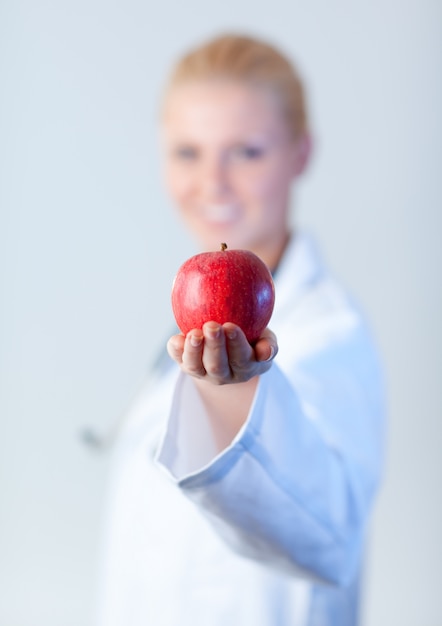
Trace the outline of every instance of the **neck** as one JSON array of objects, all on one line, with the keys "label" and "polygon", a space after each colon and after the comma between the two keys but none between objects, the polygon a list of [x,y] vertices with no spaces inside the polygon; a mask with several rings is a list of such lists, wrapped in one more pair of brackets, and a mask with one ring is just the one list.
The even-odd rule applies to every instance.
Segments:
[{"label": "neck", "polygon": [[276,273],[275,272],[283,255],[291,236],[292,232],[287,231],[277,240],[273,240],[268,244],[255,247],[251,250],[264,261],[272,273]]}]

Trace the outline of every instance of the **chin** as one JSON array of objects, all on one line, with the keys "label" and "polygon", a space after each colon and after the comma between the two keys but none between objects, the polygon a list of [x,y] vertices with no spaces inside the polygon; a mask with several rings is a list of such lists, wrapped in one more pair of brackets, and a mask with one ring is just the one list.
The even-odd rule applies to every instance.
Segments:
[{"label": "chin", "polygon": [[211,226],[203,231],[199,230],[197,234],[197,238],[204,249],[209,250],[218,250],[221,243],[226,243],[229,248],[244,248],[246,245],[247,238],[242,236],[238,233],[238,225],[212,224]]},{"label": "chin", "polygon": [[218,235],[220,236],[209,238],[211,239],[206,238],[202,243],[203,249],[207,251],[215,251],[220,250],[221,243],[225,243],[229,249],[236,249],[253,250],[253,246],[250,240],[245,238],[241,238],[237,236],[229,236],[228,234]]}]

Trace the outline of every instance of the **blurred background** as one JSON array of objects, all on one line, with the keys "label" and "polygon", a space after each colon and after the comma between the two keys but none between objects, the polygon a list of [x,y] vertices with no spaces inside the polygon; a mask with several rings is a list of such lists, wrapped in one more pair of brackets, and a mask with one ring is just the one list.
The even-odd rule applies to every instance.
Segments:
[{"label": "blurred background", "polygon": [[157,134],[158,102],[164,79],[173,61],[192,43],[230,29],[260,35],[281,46],[298,64],[307,86],[315,145],[314,160],[294,199],[298,222],[315,234],[332,269],[367,310],[384,362],[389,408],[389,453],[385,481],[374,513],[363,626],[440,626],[442,622],[442,331],[442,248],[440,241],[442,202],[442,4],[435,0],[374,0],[368,4],[343,0],[273,0],[270,4],[247,0],[163,2],[84,0],[1,0],[0,7],[0,626],[92,626],[101,518],[110,455],[86,448],[78,434],[87,426],[104,433],[125,408],[169,332],[171,316],[169,298],[172,278],[179,264],[195,250],[178,225],[162,186]]}]

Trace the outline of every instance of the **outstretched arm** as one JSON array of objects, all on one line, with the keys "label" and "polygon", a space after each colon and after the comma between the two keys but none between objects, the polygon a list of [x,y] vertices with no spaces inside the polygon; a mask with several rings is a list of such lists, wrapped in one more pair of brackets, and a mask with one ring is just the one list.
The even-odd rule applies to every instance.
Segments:
[{"label": "outstretched arm", "polygon": [[[303,364],[302,373],[307,380],[302,402],[291,381],[275,363],[266,374],[235,385],[206,385],[217,390],[229,390],[233,392],[257,378],[256,391],[243,427],[240,420],[234,426],[240,429],[223,451],[210,455],[200,434],[209,419],[205,403],[190,376],[182,376],[177,387],[166,436],[157,458],[186,494],[209,519],[217,531],[234,550],[278,569],[320,578],[339,584],[348,584],[356,570],[363,549],[365,532],[382,465],[383,427],[383,409],[378,367],[369,338],[362,327],[357,328],[334,341]],[[212,421],[226,413],[226,404],[214,402]],[[305,414],[306,403],[314,408],[314,415]],[[196,425],[187,437],[191,423]]]}]

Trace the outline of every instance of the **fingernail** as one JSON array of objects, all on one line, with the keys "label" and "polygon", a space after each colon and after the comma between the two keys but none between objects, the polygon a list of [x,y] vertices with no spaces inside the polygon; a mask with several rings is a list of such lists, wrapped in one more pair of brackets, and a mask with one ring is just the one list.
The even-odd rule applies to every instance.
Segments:
[{"label": "fingernail", "polygon": [[196,347],[195,348],[200,346],[202,342],[202,337],[193,335],[191,335],[190,338],[190,343],[192,347]]},{"label": "fingernail", "polygon": [[234,340],[237,336],[237,333],[235,329],[234,329],[227,331],[227,336],[230,340]]},{"label": "fingernail", "polygon": [[269,357],[264,361],[266,362],[271,361],[275,353],[275,350],[273,346],[270,346],[270,353]]},{"label": "fingernail", "polygon": [[211,338],[216,339],[220,337],[221,326],[209,326],[208,328],[209,334]]}]

